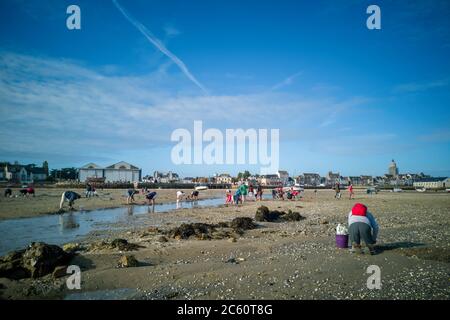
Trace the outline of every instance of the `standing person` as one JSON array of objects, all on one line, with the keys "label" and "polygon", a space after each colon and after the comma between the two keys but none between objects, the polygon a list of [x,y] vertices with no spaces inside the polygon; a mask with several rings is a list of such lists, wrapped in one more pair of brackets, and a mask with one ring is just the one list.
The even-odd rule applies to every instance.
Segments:
[{"label": "standing person", "polygon": [[240,189],[241,197],[241,202],[244,203],[246,199],[246,197],[248,193],[248,186],[244,183],[242,183],[239,188]]},{"label": "standing person", "polygon": [[335,197],[336,199],[340,199],[341,196],[340,191],[340,187],[339,183],[336,183],[335,186]]},{"label": "standing person", "polygon": [[88,184],[87,182],[85,194],[86,198],[87,198],[91,197],[92,193],[92,187],[89,182]]},{"label": "standing person", "polygon": [[349,199],[351,200],[354,196],[353,186],[351,182],[348,188],[349,194]]},{"label": "standing person", "polygon": [[281,185],[278,189],[278,198],[283,200],[284,202],[284,193],[283,188]]},{"label": "standing person", "polygon": [[273,200],[276,200],[277,196],[277,190],[276,189],[272,189],[272,196]]},{"label": "standing person", "polygon": [[134,195],[138,193],[138,191],[134,189],[128,189],[127,192],[127,204],[129,204],[134,203],[135,199],[134,200]]},{"label": "standing person", "polygon": [[235,193],[233,199],[234,197],[234,201],[236,205],[237,207],[240,201],[241,203],[242,201],[242,197],[241,190],[242,189],[238,188]]},{"label": "standing person", "polygon": [[154,206],[155,204],[155,199],[157,195],[157,193],[153,191],[154,192],[148,192],[145,197],[146,197],[147,201],[148,199],[148,204]]},{"label": "standing person", "polygon": [[250,198],[256,197],[254,190],[254,188],[252,184],[250,184],[248,188],[249,191],[248,192],[249,199]]},{"label": "standing person", "polygon": [[76,200],[81,198],[81,195],[72,191],[66,191],[62,193],[60,204],[60,211],[63,207],[63,205],[65,201],[68,201],[69,203],[69,208],[72,209],[73,209],[73,205],[75,201]]},{"label": "standing person", "polygon": [[263,190],[261,185],[259,184],[258,183],[256,195],[256,200],[258,200],[258,197],[261,202],[262,200]]},{"label": "standing person", "polygon": [[352,245],[351,253],[357,250],[362,254],[361,245],[361,237],[369,249],[371,255],[376,253],[374,245],[376,244],[377,236],[379,231],[379,227],[373,215],[370,213],[365,205],[360,203],[356,203],[353,207],[348,216],[348,221],[350,238]]}]

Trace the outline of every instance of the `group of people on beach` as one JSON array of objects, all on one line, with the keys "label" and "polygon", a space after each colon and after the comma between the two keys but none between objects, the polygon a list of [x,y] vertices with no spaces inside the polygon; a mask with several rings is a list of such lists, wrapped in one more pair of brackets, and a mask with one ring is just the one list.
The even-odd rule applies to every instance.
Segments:
[{"label": "group of people on beach", "polygon": [[[341,191],[339,182],[336,182],[334,189],[335,191],[335,199],[340,199],[341,197]],[[353,185],[351,182],[348,187],[349,197],[349,198],[351,201],[354,197]]]},{"label": "group of people on beach", "polygon": [[[19,192],[20,195],[25,197],[30,196],[35,196],[35,191],[34,187],[30,186],[28,186],[20,189]],[[13,193],[11,188],[6,188],[4,192],[4,197],[9,197],[9,198],[13,197]]]},{"label": "group of people on beach", "polygon": [[242,183],[238,187],[234,193],[234,195],[231,189],[226,189],[225,200],[226,205],[230,204],[234,204],[238,205],[240,203],[244,203],[246,200],[251,199],[255,201],[262,201],[263,192],[263,188],[259,183],[256,187],[256,190],[251,184],[249,185]]}]

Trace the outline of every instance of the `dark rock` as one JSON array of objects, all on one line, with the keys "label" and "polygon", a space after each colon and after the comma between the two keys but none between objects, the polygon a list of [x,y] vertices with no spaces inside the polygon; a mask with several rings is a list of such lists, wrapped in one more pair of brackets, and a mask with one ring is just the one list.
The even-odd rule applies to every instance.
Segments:
[{"label": "dark rock", "polygon": [[258,226],[253,222],[253,219],[246,217],[236,217],[238,218],[234,218],[231,222],[229,226],[235,230],[247,230],[254,229]]},{"label": "dark rock", "polygon": [[53,272],[56,267],[67,264],[69,262],[73,255],[66,252],[58,246],[54,245],[49,245],[41,242],[32,243],[26,250],[13,251],[0,259],[0,277],[4,277],[12,279],[35,278],[41,277]]},{"label": "dark rock", "polygon": [[217,227],[222,228],[227,228],[229,227],[229,223],[225,222],[219,222],[217,225]]},{"label": "dark rock", "polygon": [[17,280],[19,279],[26,278],[30,277],[31,275],[30,271],[23,267],[22,262],[22,258],[25,250],[14,251],[9,253],[3,257],[0,258],[0,277],[4,277]]},{"label": "dark rock", "polygon": [[136,244],[129,243],[127,240],[118,238],[113,240],[110,245],[112,248],[116,248],[120,250],[121,251],[130,251],[137,250],[142,246],[140,246]]},{"label": "dark rock", "polygon": [[299,221],[305,219],[305,217],[301,216],[300,213],[296,212],[289,211],[289,212],[283,215],[282,214],[282,219],[286,221]]},{"label": "dark rock", "polygon": [[64,265],[69,262],[72,257],[72,255],[66,252],[58,246],[54,245],[50,245],[40,242],[33,242],[25,251],[22,257],[22,266],[26,269],[30,271],[32,278],[36,278],[41,277],[53,272],[56,266]]},{"label": "dark rock", "polygon": [[187,239],[191,237],[191,236],[195,236],[200,239],[204,239],[208,238],[211,233],[216,230],[213,225],[201,223],[192,223],[190,224],[181,224],[180,226],[173,229],[169,231],[169,236],[173,238],[180,239]]},{"label": "dark rock", "polygon": [[52,274],[53,278],[58,278],[63,277],[68,275],[67,272],[67,266],[59,266],[55,268]]},{"label": "dark rock", "polygon": [[263,206],[262,206],[257,209],[257,211],[255,215],[255,220],[257,221],[261,221],[272,222],[281,220],[286,221],[299,221],[305,218],[302,216],[297,212],[292,212],[292,210],[289,210],[288,213],[281,211],[276,210],[270,211],[267,207]]},{"label": "dark rock", "polygon": [[272,222],[278,220],[279,216],[280,215],[275,212],[270,212],[270,210],[265,206],[260,206],[257,210],[255,216],[255,220],[257,221],[264,222]]}]

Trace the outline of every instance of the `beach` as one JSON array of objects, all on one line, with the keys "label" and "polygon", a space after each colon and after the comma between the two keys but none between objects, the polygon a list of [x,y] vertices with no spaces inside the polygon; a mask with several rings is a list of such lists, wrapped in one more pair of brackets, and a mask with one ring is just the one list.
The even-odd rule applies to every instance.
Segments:
[{"label": "beach", "polygon": [[[0,200],[0,220],[6,219],[32,217],[48,214],[55,214],[59,213],[59,207],[61,196],[64,191],[71,190],[81,195],[81,199],[76,200],[74,206],[75,210],[89,210],[109,208],[113,208],[127,205],[127,189],[97,189],[98,196],[87,198],[85,196],[85,189],[40,188],[35,188],[36,196],[23,197],[19,195],[19,188],[12,188],[13,194],[18,197],[6,198],[1,195]],[[176,190],[166,189],[156,189],[157,194],[156,203],[166,203],[176,201]],[[199,199],[203,199],[222,195],[223,191],[213,190],[206,190],[199,193]],[[147,204],[144,194],[139,193],[134,196],[136,204]],[[180,189],[188,195],[192,192],[192,189]],[[64,210],[68,212],[68,204],[66,201],[64,205]]]},{"label": "beach", "polygon": [[[260,202],[248,201],[238,207],[230,206],[187,208],[161,213],[139,215],[134,222],[120,221],[105,230],[92,232],[76,245],[81,248],[70,263],[81,268],[81,290],[69,290],[66,285],[67,277],[55,278],[50,274],[41,278],[16,280],[0,278],[0,296],[5,299],[261,299],[450,299],[450,288],[448,284],[450,269],[450,195],[444,193],[386,192],[369,195],[359,188],[353,200],[349,200],[345,191],[341,200],[334,199],[333,190],[306,191],[303,199],[295,201],[267,200]],[[336,248],[335,229],[338,223],[346,223],[348,213],[356,202],[363,202],[375,216],[380,226],[377,255],[350,254],[349,250]],[[238,217],[255,217],[256,210],[262,204],[273,210],[298,212],[304,219],[297,221],[255,222],[256,228],[240,232],[227,228],[205,239],[193,237],[185,239],[173,235],[170,231],[184,223],[203,223],[216,225],[229,222]],[[367,267],[377,265],[381,271],[381,289],[369,289]],[[140,247],[130,251],[124,251],[103,245],[119,237]],[[136,267],[118,268],[118,260],[125,255],[133,255],[140,264]],[[158,190],[158,200],[173,201],[174,190]],[[121,190],[108,191],[115,200],[111,205],[121,205],[124,201]],[[10,205],[15,208],[15,216],[27,217],[26,207]],[[55,205],[39,205],[40,210],[33,211],[33,216],[45,213],[44,207],[52,211]],[[0,206],[3,219],[10,217],[2,199]],[[207,196],[224,195],[223,189],[200,194]],[[84,199],[75,205],[89,206]],[[29,202],[34,199],[22,199]]]}]

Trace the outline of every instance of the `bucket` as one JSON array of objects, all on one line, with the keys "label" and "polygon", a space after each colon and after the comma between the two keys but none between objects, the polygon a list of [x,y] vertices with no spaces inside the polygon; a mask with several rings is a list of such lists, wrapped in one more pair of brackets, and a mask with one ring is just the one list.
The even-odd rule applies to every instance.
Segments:
[{"label": "bucket", "polygon": [[336,246],[339,248],[348,248],[348,243],[349,235],[336,235]]}]

